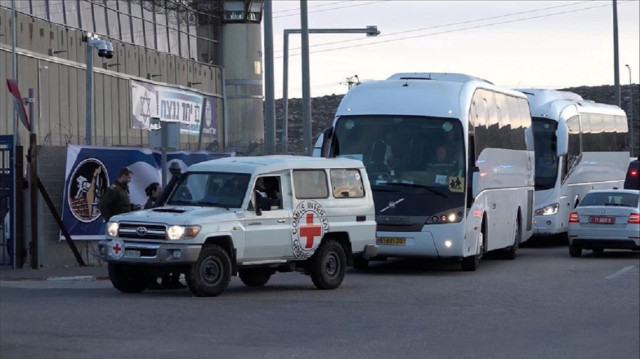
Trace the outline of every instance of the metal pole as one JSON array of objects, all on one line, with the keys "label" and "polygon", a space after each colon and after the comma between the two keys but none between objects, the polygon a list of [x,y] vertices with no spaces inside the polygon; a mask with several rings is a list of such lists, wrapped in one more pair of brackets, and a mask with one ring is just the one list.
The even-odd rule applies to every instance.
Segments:
[{"label": "metal pole", "polygon": [[289,38],[290,30],[284,30],[283,66],[283,112],[282,135],[282,143],[281,148],[283,153],[288,153],[288,50]]},{"label": "metal pole", "polygon": [[628,118],[629,128],[631,151],[631,156],[633,157],[635,148],[634,144],[636,140],[634,136],[634,128],[633,105],[633,95],[632,78],[630,65],[626,64],[625,66],[627,67],[629,75],[629,116]]},{"label": "metal pole", "polygon": [[265,54],[265,147],[267,154],[274,154],[276,145],[275,116],[274,73],[273,27],[272,20],[272,0],[266,0],[264,4],[264,32]]},{"label": "metal pole", "polygon": [[[14,100],[13,111],[13,132],[12,151],[13,159],[12,163],[13,167],[11,172],[12,174],[12,198],[11,233],[10,235],[15,244],[14,249],[14,257],[12,259],[13,268],[16,268],[16,262],[15,258],[18,258],[16,248],[17,250],[17,222],[17,190],[18,192],[17,183],[18,176],[17,173],[17,148],[19,144],[18,119],[16,106]],[[17,66],[16,43],[16,22],[15,9],[15,0],[11,0],[11,25],[12,47],[12,77],[17,80]],[[22,263],[22,258],[20,258],[20,263]]]},{"label": "metal pole", "polygon": [[615,98],[615,102],[619,108],[621,106],[620,84],[619,77],[619,62],[618,39],[618,31],[617,8],[617,0],[613,0],[613,20],[614,50],[614,82]]},{"label": "metal pole", "polygon": [[40,255],[40,248],[42,248],[38,234],[38,197],[37,156],[37,142],[35,128],[33,123],[34,113],[34,89],[29,87],[28,92],[29,117],[31,122],[29,141],[28,159],[29,157],[29,186],[30,208],[30,222],[31,242],[30,246],[31,256],[31,269],[37,269],[40,267],[39,261]]},{"label": "metal pole", "polygon": [[300,0],[301,36],[302,68],[302,90],[303,98],[302,103],[303,123],[304,155],[311,155],[312,147],[312,129],[311,106],[310,90],[309,59],[309,37],[307,0]]},{"label": "metal pole", "polygon": [[86,57],[86,86],[85,90],[86,102],[86,118],[85,125],[86,123],[85,144],[89,147],[92,143],[92,92],[93,70],[93,52],[92,47],[87,40]]},{"label": "metal pole", "polygon": [[[288,143],[288,60],[289,34],[294,33],[298,34],[302,32],[301,29],[285,29],[284,33],[283,68],[283,112],[282,145],[282,151],[285,153],[289,151],[287,145]],[[308,33],[336,34],[365,33],[369,36],[377,36],[379,33],[376,26],[368,26],[365,28],[342,28],[312,29],[308,29]]]}]

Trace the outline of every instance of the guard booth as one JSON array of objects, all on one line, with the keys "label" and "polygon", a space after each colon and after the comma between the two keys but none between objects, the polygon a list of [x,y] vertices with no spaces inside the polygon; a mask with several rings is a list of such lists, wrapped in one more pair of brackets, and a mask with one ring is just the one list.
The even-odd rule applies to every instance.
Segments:
[{"label": "guard booth", "polygon": [[0,266],[13,266],[15,254],[15,231],[12,225],[15,217],[13,202],[14,191],[13,174],[14,165],[13,164],[14,159],[13,152],[13,136],[3,134],[0,138],[0,226],[2,229],[0,233]]}]

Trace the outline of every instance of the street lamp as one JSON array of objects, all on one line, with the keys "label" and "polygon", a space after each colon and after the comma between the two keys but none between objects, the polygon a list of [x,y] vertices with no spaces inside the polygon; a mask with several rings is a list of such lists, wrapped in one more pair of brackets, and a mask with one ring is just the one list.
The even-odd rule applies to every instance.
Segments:
[{"label": "street lamp", "polygon": [[91,137],[92,131],[91,127],[92,121],[92,93],[93,71],[93,48],[98,49],[98,56],[110,59],[113,57],[113,46],[111,42],[101,39],[96,35],[91,33],[87,33],[86,36],[83,36],[82,41],[87,43],[86,56],[86,137],[85,141],[86,145],[91,145]]},{"label": "street lamp", "polygon": [[[301,29],[285,29],[284,32],[283,69],[283,110],[282,145],[282,151],[286,153],[287,151],[288,133],[288,56],[289,34],[294,33],[298,34],[301,33]],[[309,29],[308,32],[311,33],[334,34],[339,33],[341,34],[364,33],[368,36],[376,36],[380,34],[376,26],[368,26],[365,28],[348,28],[326,29]],[[311,119],[305,120],[303,126],[305,132],[311,133]],[[302,69],[303,82],[308,81],[309,75],[309,67]],[[311,145],[310,140],[306,139],[304,144],[305,148],[310,149]]]},{"label": "street lamp", "polygon": [[630,84],[629,93],[629,130],[631,141],[630,140],[631,148],[631,156],[633,156],[634,152],[634,144],[635,138],[633,132],[634,119],[633,114],[633,91],[632,82],[631,69],[629,65],[625,64],[628,70],[629,76],[629,86]]}]

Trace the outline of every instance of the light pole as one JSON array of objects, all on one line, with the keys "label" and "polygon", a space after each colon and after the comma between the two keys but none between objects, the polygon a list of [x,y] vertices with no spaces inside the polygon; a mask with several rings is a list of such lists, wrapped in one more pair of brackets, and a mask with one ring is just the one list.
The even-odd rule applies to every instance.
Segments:
[{"label": "light pole", "polygon": [[86,134],[85,144],[89,146],[91,145],[92,123],[92,93],[93,71],[93,48],[98,48],[98,57],[103,57],[109,59],[113,58],[113,46],[111,42],[100,39],[96,34],[89,33],[81,39],[87,43],[86,56]]},{"label": "light pole", "polygon": [[[282,152],[287,152],[288,134],[288,58],[289,34],[293,33],[297,34],[301,33],[301,29],[284,29],[283,70],[283,114],[282,135],[281,142]],[[368,36],[376,36],[380,33],[377,28],[377,26],[368,26],[365,28],[354,28],[318,29],[309,29],[308,33],[337,34],[343,34],[364,33]],[[309,118],[309,121],[304,121],[303,126],[305,128],[305,132],[311,133],[311,122]],[[307,66],[306,70],[303,68],[302,72],[303,78],[309,79],[309,70]],[[311,141],[305,138],[304,145],[307,149],[307,150],[311,148]]]},{"label": "light pole", "polygon": [[631,69],[629,65],[625,64],[628,70],[629,76],[629,117],[628,121],[629,125],[629,132],[631,140],[630,142],[631,146],[631,155],[633,158],[634,150],[634,140],[635,142],[634,131],[633,102],[633,93],[632,82]]}]

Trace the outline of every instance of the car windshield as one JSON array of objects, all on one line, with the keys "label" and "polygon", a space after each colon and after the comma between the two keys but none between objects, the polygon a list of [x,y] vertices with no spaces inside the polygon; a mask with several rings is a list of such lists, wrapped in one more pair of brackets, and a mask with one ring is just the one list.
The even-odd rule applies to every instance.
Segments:
[{"label": "car windshield", "polygon": [[596,193],[588,193],[579,204],[580,207],[591,206],[611,206],[634,207],[638,207],[639,195],[634,193],[598,192]]},{"label": "car windshield", "polygon": [[226,173],[216,172],[209,172],[205,173],[186,173],[180,180],[166,204],[171,205],[206,206],[230,208],[240,208],[247,192],[247,188],[250,177],[249,174]]}]

